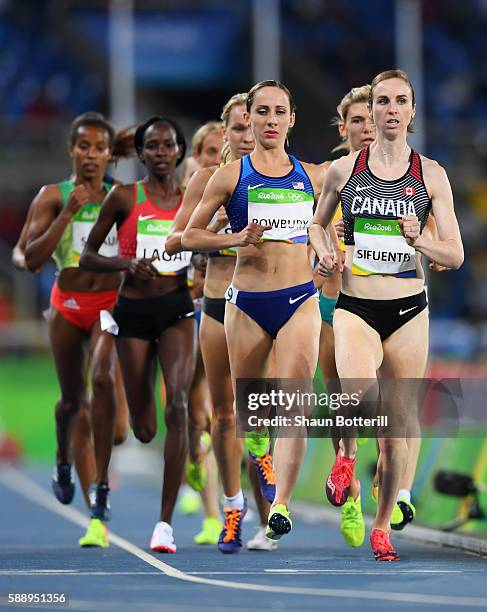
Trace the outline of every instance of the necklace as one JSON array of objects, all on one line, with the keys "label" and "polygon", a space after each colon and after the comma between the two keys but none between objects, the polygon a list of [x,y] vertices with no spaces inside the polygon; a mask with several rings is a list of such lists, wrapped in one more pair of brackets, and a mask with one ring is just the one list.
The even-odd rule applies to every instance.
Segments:
[{"label": "necklace", "polygon": [[[406,143],[404,148],[401,152],[399,156],[399,159],[396,160],[396,163],[400,163],[402,160],[401,158],[404,153],[409,149],[409,146],[407,142]],[[388,157],[389,157],[393,154],[392,153],[388,153],[384,152],[384,151],[378,142],[377,141],[377,145],[379,149],[383,156]],[[406,162],[407,161],[409,160],[409,151],[408,153]]]}]

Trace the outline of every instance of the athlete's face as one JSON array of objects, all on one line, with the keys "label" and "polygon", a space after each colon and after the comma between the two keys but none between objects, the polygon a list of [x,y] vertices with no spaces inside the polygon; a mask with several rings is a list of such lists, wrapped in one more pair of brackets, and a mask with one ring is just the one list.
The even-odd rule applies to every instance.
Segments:
[{"label": "athlete's face", "polygon": [[145,164],[149,173],[155,176],[161,177],[174,172],[180,153],[180,148],[177,142],[177,138],[175,130],[170,125],[160,122],[152,125],[145,131],[141,159]]},{"label": "athlete's face", "polygon": [[350,105],[344,122],[340,122],[338,126],[340,135],[348,141],[352,151],[357,151],[369,145],[375,138],[375,127],[369,115],[368,106],[366,102],[355,102]]},{"label": "athlete's face", "polygon": [[287,136],[288,130],[294,126],[295,120],[295,114],[291,112],[289,99],[285,91],[278,87],[263,87],[255,92],[253,101],[249,116],[251,128],[255,141],[260,143],[265,149],[283,147]]},{"label": "athlete's face", "polygon": [[221,153],[223,145],[223,132],[220,130],[215,130],[206,136],[203,142],[200,154],[196,153],[194,156],[201,168],[204,168],[220,164],[221,158]]},{"label": "athlete's face", "polygon": [[224,132],[224,140],[228,143],[232,157],[238,159],[245,155],[250,154],[254,148],[254,142],[247,115],[244,105],[236,105],[231,108],[229,115],[228,122]]},{"label": "athlete's face", "polygon": [[106,129],[100,126],[82,126],[77,130],[76,139],[70,150],[70,154],[73,160],[74,171],[76,175],[88,180],[104,175],[107,164],[111,156],[111,152],[109,139],[109,135]]},{"label": "athlete's face", "polygon": [[408,125],[410,124],[415,114],[416,110],[412,102],[412,92],[410,87],[404,80],[397,78],[393,78],[382,81],[374,88],[372,108],[372,115],[377,131],[383,134],[390,139],[396,138],[398,134],[406,134]]}]

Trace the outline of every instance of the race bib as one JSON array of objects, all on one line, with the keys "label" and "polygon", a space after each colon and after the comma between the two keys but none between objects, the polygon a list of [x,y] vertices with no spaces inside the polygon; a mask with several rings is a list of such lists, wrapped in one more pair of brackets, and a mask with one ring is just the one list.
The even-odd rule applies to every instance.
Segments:
[{"label": "race bib", "polygon": [[[91,230],[98,218],[101,206],[100,204],[88,204],[85,205],[73,216],[72,227],[73,251],[80,256],[84,248]],[[108,257],[113,257],[118,255],[118,242],[116,226],[115,223],[110,230],[99,250],[99,254]]]},{"label": "race bib", "polygon": [[356,217],[354,224],[354,238],[355,244],[353,254],[353,263],[352,270],[353,274],[363,276],[377,274],[416,276],[416,253],[414,248],[408,245],[400,230],[397,220],[393,219],[377,219]]},{"label": "race bib", "polygon": [[313,213],[314,197],[306,192],[292,189],[253,187],[248,188],[248,222],[272,226],[272,229],[264,232],[263,239],[277,241],[291,241],[297,237],[307,236],[307,232]]},{"label": "race bib", "polygon": [[137,240],[136,257],[150,259],[154,257],[153,265],[161,275],[174,275],[181,272],[190,265],[192,253],[188,251],[184,251],[173,255],[168,255],[165,250],[165,243],[172,225],[172,220],[160,220],[156,219],[144,220],[139,219],[137,225]]}]

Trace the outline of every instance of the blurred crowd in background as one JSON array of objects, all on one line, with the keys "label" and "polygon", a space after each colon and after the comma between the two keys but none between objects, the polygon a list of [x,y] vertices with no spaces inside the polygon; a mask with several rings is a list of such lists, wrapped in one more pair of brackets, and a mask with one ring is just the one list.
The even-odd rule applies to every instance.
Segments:
[{"label": "blurred crowd in background", "polygon": [[[35,276],[12,270],[9,254],[18,237],[31,200],[43,184],[60,181],[71,173],[66,143],[67,129],[74,116],[91,109],[110,115],[108,49],[108,2],[101,0],[0,0],[0,188],[0,337],[11,327],[40,316],[47,304],[53,273],[52,267]],[[444,165],[451,179],[466,252],[465,265],[458,271],[431,275],[428,282],[432,320],[432,349],[443,354],[475,360],[487,355],[487,43],[487,0],[422,0],[423,23],[425,150],[421,152]],[[235,92],[248,90],[252,84],[252,26],[250,0],[135,0],[135,67],[137,120],[156,113],[172,116],[182,123],[189,142],[194,129],[205,121],[218,118],[225,101]],[[297,123],[291,138],[291,150],[302,160],[320,162],[331,158],[331,150],[339,141],[332,121],[337,103],[351,87],[368,83],[378,72],[395,66],[394,2],[390,0],[281,0],[281,77],[293,94],[298,108]]]}]

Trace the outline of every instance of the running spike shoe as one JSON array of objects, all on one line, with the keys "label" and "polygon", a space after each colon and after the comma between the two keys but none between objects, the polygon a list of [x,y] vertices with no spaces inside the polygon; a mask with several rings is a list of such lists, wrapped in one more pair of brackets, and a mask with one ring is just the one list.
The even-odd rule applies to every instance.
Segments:
[{"label": "running spike shoe", "polygon": [[242,545],[241,536],[243,519],[247,511],[247,501],[244,496],[244,507],[241,509],[232,509],[224,508],[225,521],[224,526],[220,534],[218,541],[218,549],[224,554],[234,554],[240,552]]},{"label": "running spike shoe", "polygon": [[72,467],[70,463],[65,463],[61,464],[56,464],[52,478],[52,488],[55,495],[59,502],[66,505],[71,503],[73,499],[75,491],[75,486],[72,474]]},{"label": "running spike shoe", "polygon": [[109,499],[109,494],[110,488],[106,482],[92,485],[89,490],[89,494],[91,518],[98,519],[105,522],[111,520],[111,511]]},{"label": "running spike shoe", "polygon": [[253,455],[258,457],[262,457],[268,452],[270,445],[270,439],[267,428],[262,430],[246,432],[245,437],[245,444],[247,451]]},{"label": "running spike shoe", "polygon": [[401,497],[396,503],[395,508],[398,507],[401,513],[401,518],[398,522],[393,512],[391,519],[391,529],[398,531],[403,530],[406,525],[414,520],[416,511],[414,506],[410,501],[405,498]]},{"label": "running spike shoe", "polygon": [[272,540],[279,540],[284,535],[290,532],[292,528],[292,523],[288,509],[284,504],[276,504],[275,506],[271,507],[268,519],[268,524],[265,533],[266,537]]},{"label": "running spike shoe", "polygon": [[102,521],[96,518],[92,518],[89,523],[89,525],[85,535],[78,540],[80,547],[98,547],[105,548],[109,546],[109,541],[108,530]]},{"label": "running spike shoe", "polygon": [[[391,527],[392,529],[399,530],[403,529],[406,524],[411,521],[407,521],[400,527],[396,527],[404,521],[404,517],[401,508],[397,501],[394,506],[390,521]],[[377,485],[372,487],[372,497],[375,502],[378,503],[379,495],[379,486]],[[413,516],[414,519],[414,513]]]},{"label": "running spike shoe", "polygon": [[331,504],[335,506],[342,506],[348,498],[350,487],[353,477],[354,469],[356,458],[348,458],[343,456],[340,448],[337,453],[333,467],[327,479],[325,487],[326,495]]},{"label": "running spike shoe", "polygon": [[341,518],[341,531],[347,544],[352,547],[359,547],[363,544],[365,536],[365,522],[362,514],[360,494],[355,501],[351,495],[342,507]]},{"label": "running spike shoe", "polygon": [[273,503],[275,497],[276,485],[276,481],[271,454],[267,451],[262,457],[255,455],[249,451],[249,458],[256,467],[259,478],[262,495],[266,498],[269,503]]},{"label": "running spike shoe", "polygon": [[166,522],[161,521],[156,524],[150,542],[150,548],[152,551],[164,553],[176,553],[177,548],[174,540],[172,527]]},{"label": "running spike shoe", "polygon": [[277,549],[278,542],[269,538],[265,535],[266,527],[259,527],[256,535],[252,539],[247,542],[246,546],[248,550],[267,551],[271,551]]},{"label": "running spike shoe", "polygon": [[202,529],[199,533],[194,536],[194,543],[201,545],[216,545],[218,542],[220,533],[223,527],[221,522],[218,518],[214,517],[209,517],[204,519]]},{"label": "running spike shoe", "polygon": [[394,549],[390,541],[389,534],[381,529],[375,529],[371,532],[370,539],[371,547],[376,561],[399,561],[399,555]]},{"label": "running spike shoe", "polygon": [[185,467],[185,472],[187,481],[189,485],[194,491],[201,492],[206,485],[207,481],[207,471],[205,466],[203,462],[199,462],[187,460]]}]

